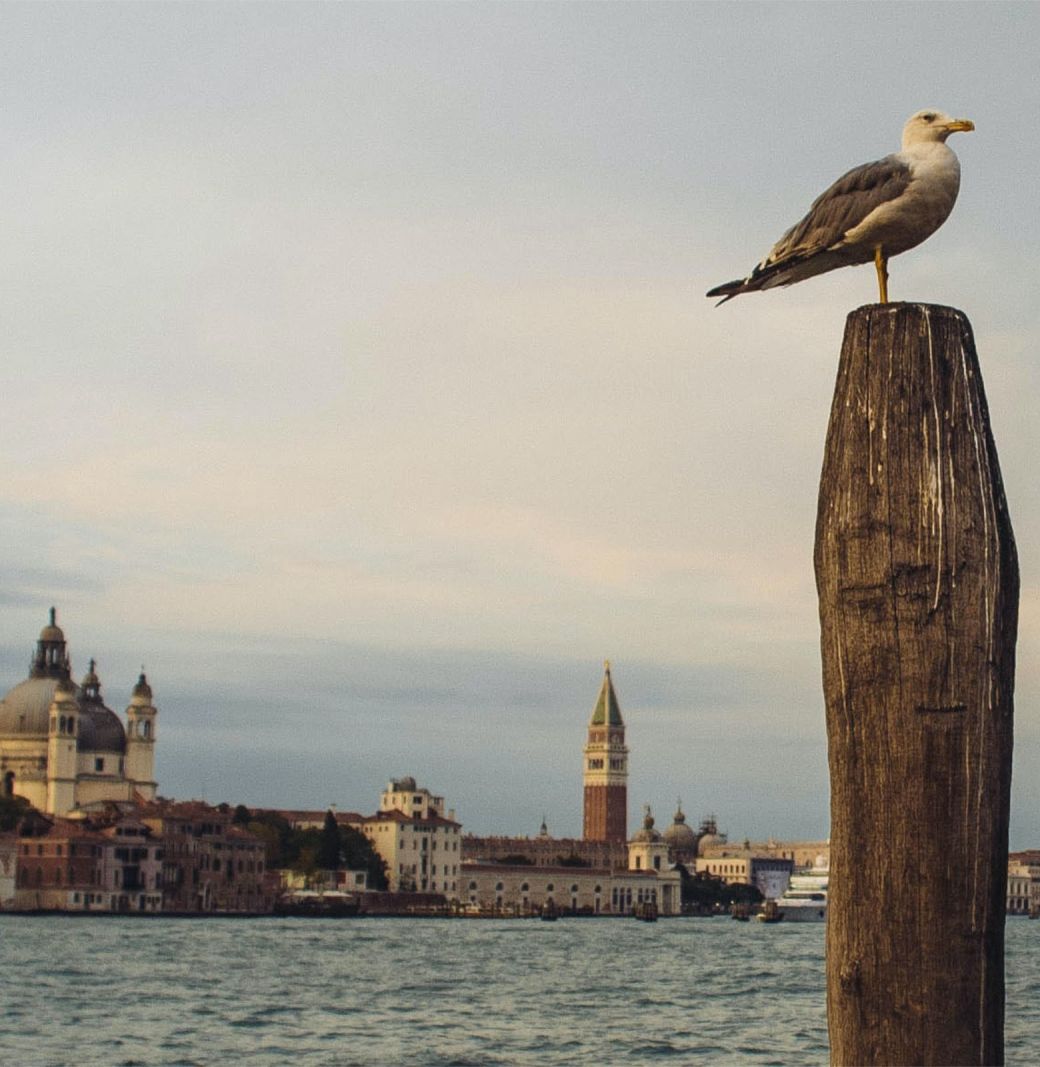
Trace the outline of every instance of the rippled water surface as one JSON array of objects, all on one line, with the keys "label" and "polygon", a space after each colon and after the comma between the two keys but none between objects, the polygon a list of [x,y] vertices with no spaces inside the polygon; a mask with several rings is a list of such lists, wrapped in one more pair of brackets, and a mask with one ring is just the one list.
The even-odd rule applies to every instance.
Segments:
[{"label": "rippled water surface", "polygon": [[[24,1064],[203,1065],[227,1063],[345,1065],[509,1065],[691,1063],[822,1064],[827,1062],[822,925],[769,926],[718,919],[675,919],[647,925],[629,920],[492,921],[369,919],[339,920],[165,919],[0,917],[0,1062]],[[1008,1063],[1040,1063],[1040,924],[1017,919],[1008,924]]]}]

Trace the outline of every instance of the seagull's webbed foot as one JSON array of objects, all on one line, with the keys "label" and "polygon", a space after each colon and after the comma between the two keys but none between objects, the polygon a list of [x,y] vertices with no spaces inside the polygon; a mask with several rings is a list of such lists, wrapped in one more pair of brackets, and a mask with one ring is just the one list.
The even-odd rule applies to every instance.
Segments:
[{"label": "seagull's webbed foot", "polygon": [[880,296],[880,303],[884,304],[888,303],[888,293],[887,284],[888,280],[887,259],[880,245],[875,250],[874,260],[877,274]]}]

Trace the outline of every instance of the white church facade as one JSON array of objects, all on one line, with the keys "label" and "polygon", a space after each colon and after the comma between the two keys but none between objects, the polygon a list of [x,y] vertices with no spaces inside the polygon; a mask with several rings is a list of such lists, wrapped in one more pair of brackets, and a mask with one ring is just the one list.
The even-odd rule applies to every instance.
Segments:
[{"label": "white church facade", "polygon": [[74,682],[64,634],[57,624],[53,607],[49,623],[40,634],[27,679],[16,685],[0,700],[0,792],[7,796],[22,796],[41,812],[62,816],[102,801],[154,800],[157,789],[154,766],[157,714],[149,684],[142,672],[132,692],[124,723],[103,701],[94,660],[79,686]]}]

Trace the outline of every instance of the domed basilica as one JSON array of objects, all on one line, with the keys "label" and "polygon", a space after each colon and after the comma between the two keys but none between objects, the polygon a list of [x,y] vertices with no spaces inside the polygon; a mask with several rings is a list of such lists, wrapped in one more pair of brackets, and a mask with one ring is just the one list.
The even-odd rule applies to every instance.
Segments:
[{"label": "domed basilica", "polygon": [[0,785],[4,796],[22,796],[42,812],[61,815],[104,801],[150,800],[155,798],[154,762],[157,710],[152,701],[152,691],[142,672],[126,709],[127,725],[103,702],[94,660],[79,686],[74,683],[63,630],[57,626],[53,607],[48,625],[40,632],[28,679],[13,687],[0,702]]}]

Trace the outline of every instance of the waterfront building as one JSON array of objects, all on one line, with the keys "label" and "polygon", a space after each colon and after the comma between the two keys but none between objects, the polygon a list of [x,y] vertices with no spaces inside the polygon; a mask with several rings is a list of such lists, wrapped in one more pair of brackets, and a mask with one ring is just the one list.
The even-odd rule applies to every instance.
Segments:
[{"label": "waterfront building", "polygon": [[37,817],[26,820],[17,843],[16,890],[9,906],[14,910],[129,912],[158,912],[162,910],[162,844],[139,819],[117,815],[102,824],[86,818]]},{"label": "waterfront building", "polygon": [[0,910],[10,908],[13,902],[16,886],[16,880],[18,841],[17,836],[13,833],[0,833]]},{"label": "waterfront building", "polygon": [[462,861],[461,840],[461,824],[455,820],[453,809],[445,812],[444,798],[418,787],[414,778],[409,776],[391,781],[381,795],[380,810],[372,816],[337,817],[364,834],[386,864],[389,890],[441,893],[452,898],[457,895]]},{"label": "waterfront building", "polygon": [[631,914],[639,905],[648,903],[655,905],[658,913],[663,916],[678,915],[681,911],[681,875],[676,868],[670,867],[659,871],[630,870],[626,872],[615,872],[611,879],[611,912],[618,914]]},{"label": "waterfront building", "polygon": [[605,665],[604,679],[589,722],[586,744],[584,748],[583,793],[583,838],[587,840],[612,842],[623,846],[627,840],[627,801],[628,749],[625,744],[625,726],[612,680],[609,660]]},{"label": "waterfront building", "polygon": [[564,866],[605,868],[609,870],[624,869],[627,863],[627,843],[604,841],[590,841],[579,838],[555,838],[546,831],[535,836],[479,835],[465,834],[462,840],[462,853],[464,862],[478,861],[489,862],[517,862],[540,866],[560,865]]},{"label": "waterfront building", "polygon": [[1040,914],[1040,852],[1035,851],[1016,852],[1009,855],[1007,882],[1006,909],[1008,914]]},{"label": "waterfront building", "polygon": [[527,915],[540,914],[544,909],[587,915],[629,915],[639,904],[654,903],[662,916],[679,914],[681,906],[681,882],[679,872],[615,871],[605,868],[578,868],[566,866],[533,866],[475,862],[462,864],[460,902],[471,910],[486,914]]},{"label": "waterfront building", "polygon": [[80,811],[67,818],[29,813],[13,837],[16,853],[14,892],[6,902],[0,885],[0,907],[25,911],[90,911],[119,913],[198,912],[237,912],[262,913],[270,911],[275,893],[265,882],[263,841],[230,823],[230,814],[197,802],[182,804],[159,800],[145,804],[110,803],[88,813]]},{"label": "waterfront building", "polygon": [[698,858],[695,867],[695,873],[704,873],[722,880],[728,884],[746,884],[756,886],[765,898],[772,899],[780,897],[787,887],[794,868],[792,859],[759,854],[749,850],[729,846],[722,854]]},{"label": "waterfront building", "polygon": [[537,914],[548,906],[563,911],[592,914],[607,913],[610,909],[611,871],[605,868],[577,868],[551,865],[537,866],[476,862],[465,862],[462,866],[460,900],[471,908],[482,912],[515,915]]},{"label": "waterfront building", "polygon": [[162,865],[163,909],[172,912],[266,913],[271,910],[278,886],[278,875],[266,871],[265,848],[262,840],[244,828],[233,823],[232,810],[225,805],[215,807],[200,801],[177,802],[159,799],[141,806],[139,813],[142,822],[161,838],[163,845]]},{"label": "waterfront building", "polygon": [[736,851],[791,860],[794,870],[829,869],[830,844],[828,840],[802,841],[791,841],[770,839],[758,842],[746,841],[740,846],[729,843],[724,835],[706,835],[699,840],[698,855],[707,858],[717,858],[732,854]]},{"label": "waterfront building", "polygon": [[28,678],[9,690],[0,703],[0,788],[5,796],[23,796],[40,812],[61,815],[98,802],[150,799],[157,794],[154,768],[157,712],[145,674],[141,673],[126,710],[126,725],[104,702],[94,659],[79,685],[74,684],[67,644],[52,607],[49,622],[39,635]]}]

